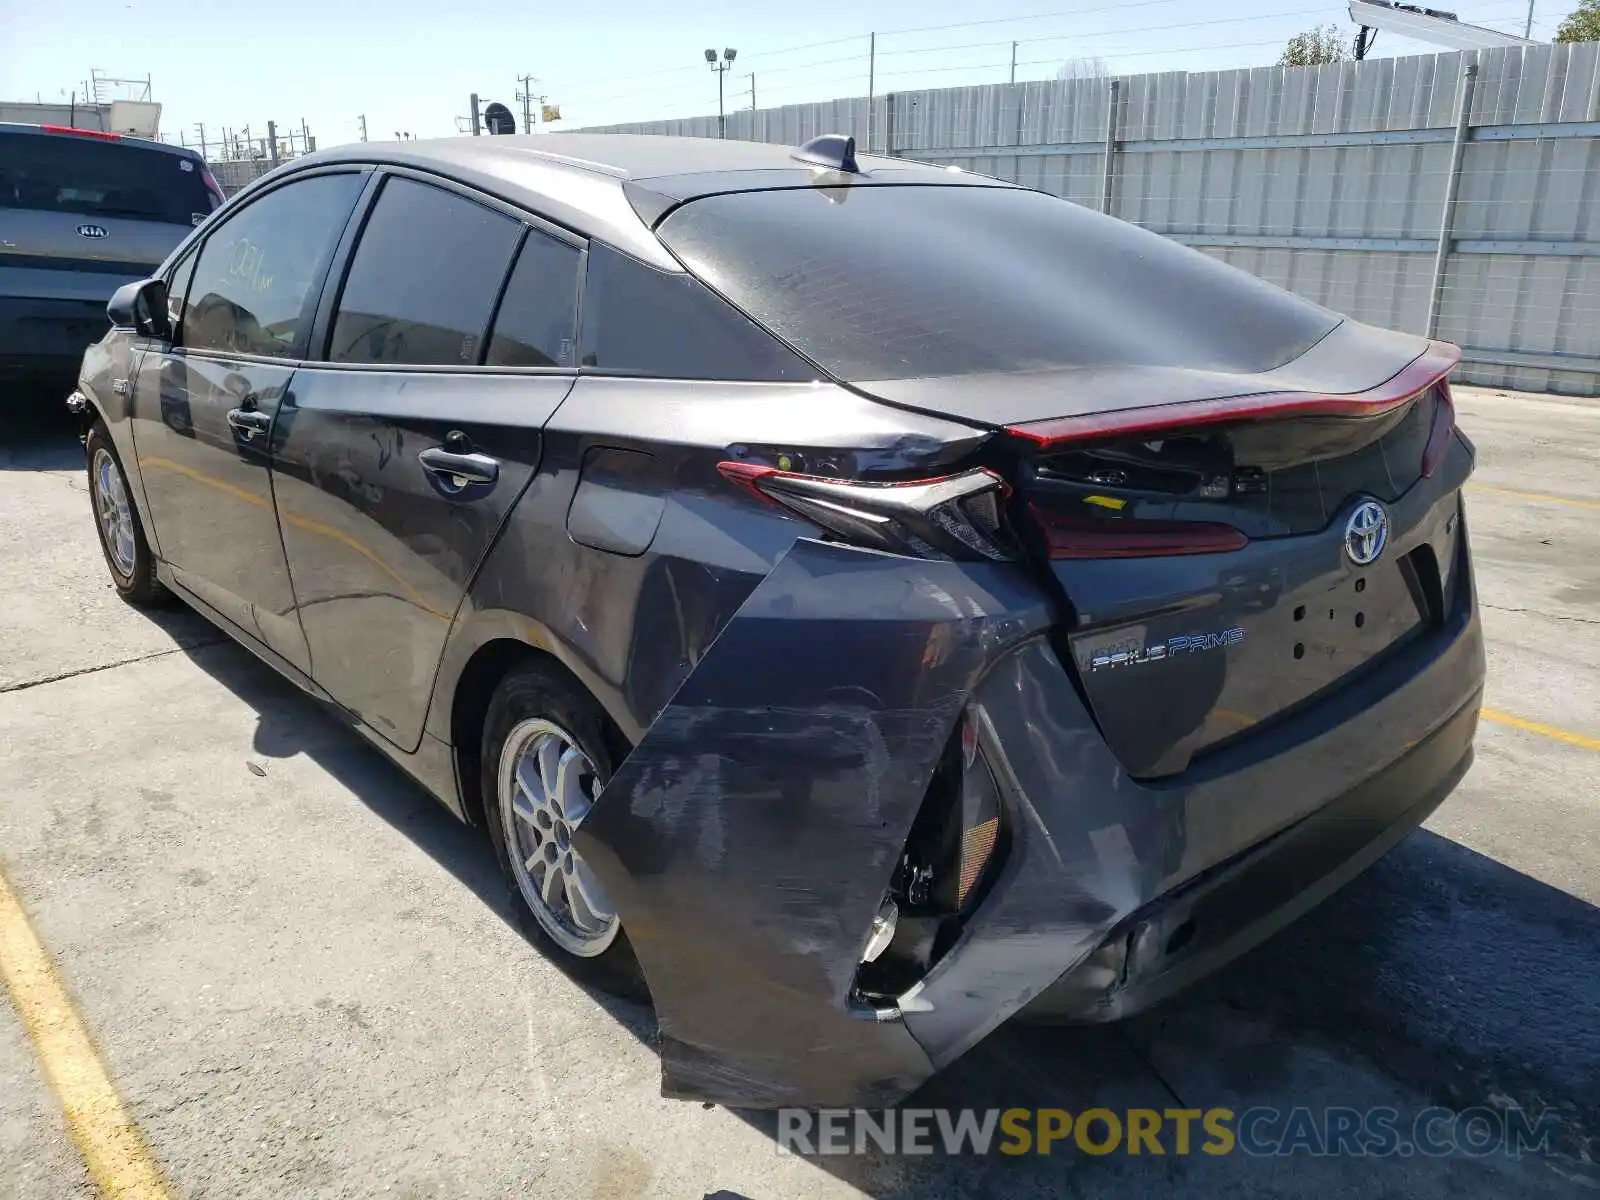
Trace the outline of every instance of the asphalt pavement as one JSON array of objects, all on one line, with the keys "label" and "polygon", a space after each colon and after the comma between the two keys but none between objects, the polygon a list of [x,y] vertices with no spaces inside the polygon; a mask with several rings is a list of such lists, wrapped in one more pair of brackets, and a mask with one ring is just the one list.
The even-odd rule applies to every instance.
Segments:
[{"label": "asphalt pavement", "polygon": [[1600,1196],[1600,634],[1600,403],[1458,389],[1458,411],[1481,456],[1467,503],[1491,667],[1476,766],[1426,827],[1314,913],[1190,993],[1128,1024],[1095,1029],[1004,1028],[908,1102],[923,1108],[1395,1109],[1403,1125],[1427,1109],[1552,1112],[1548,1149],[1528,1154],[1087,1154],[1064,1142],[1048,1156],[782,1154],[773,1116],[661,1099],[649,1011],[590,995],[543,959],[510,923],[489,848],[357,737],[185,608],[145,615],[122,604],[109,586],[92,527],[79,445],[63,421],[0,421],[0,868],[94,1049],[87,1064],[38,1031],[39,1011],[0,990],[0,1197],[93,1197],[81,1110],[65,1116],[56,1097],[86,1070],[103,1072],[170,1197],[576,1197],[1107,1196]]}]

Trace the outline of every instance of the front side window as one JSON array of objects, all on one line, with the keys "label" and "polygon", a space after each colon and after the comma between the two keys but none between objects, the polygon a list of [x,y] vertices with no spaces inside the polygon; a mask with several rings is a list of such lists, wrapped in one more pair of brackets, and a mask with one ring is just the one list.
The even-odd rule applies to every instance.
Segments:
[{"label": "front side window", "polygon": [[486,360],[490,366],[567,367],[573,366],[580,254],[576,248],[535,230],[528,233],[498,310]]},{"label": "front side window", "polygon": [[398,177],[385,182],[356,248],[337,308],[328,357],[332,362],[462,366],[478,364],[486,327],[521,231],[520,223],[473,201],[439,188]]},{"label": "front side window", "polygon": [[314,305],[313,287],[318,283],[363,184],[365,176],[353,172],[312,177],[275,189],[231,216],[204,240],[182,315],[182,341],[188,348],[289,358],[297,357]]}]

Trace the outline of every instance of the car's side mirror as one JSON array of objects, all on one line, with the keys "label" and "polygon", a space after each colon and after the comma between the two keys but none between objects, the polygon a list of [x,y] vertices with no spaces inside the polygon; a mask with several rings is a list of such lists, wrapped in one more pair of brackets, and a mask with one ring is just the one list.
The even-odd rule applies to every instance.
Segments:
[{"label": "car's side mirror", "polygon": [[127,284],[116,290],[107,306],[107,313],[114,327],[133,330],[143,336],[170,341],[172,333],[167,304],[167,290],[164,280],[153,278]]}]

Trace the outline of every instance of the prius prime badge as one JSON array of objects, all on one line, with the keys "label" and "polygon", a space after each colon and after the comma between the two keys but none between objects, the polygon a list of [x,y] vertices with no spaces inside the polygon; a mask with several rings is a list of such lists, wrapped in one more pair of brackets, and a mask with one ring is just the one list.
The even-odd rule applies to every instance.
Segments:
[{"label": "prius prime badge", "polygon": [[1351,561],[1358,566],[1368,566],[1380,556],[1387,542],[1389,531],[1389,519],[1382,505],[1372,499],[1359,504],[1347,521],[1344,533],[1344,544],[1345,552]]}]

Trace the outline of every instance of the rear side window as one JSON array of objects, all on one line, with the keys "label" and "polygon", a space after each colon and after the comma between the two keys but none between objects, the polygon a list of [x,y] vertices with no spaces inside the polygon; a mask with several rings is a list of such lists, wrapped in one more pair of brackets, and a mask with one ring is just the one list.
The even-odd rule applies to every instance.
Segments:
[{"label": "rear side window", "polygon": [[486,360],[489,365],[533,367],[571,367],[574,361],[580,253],[576,248],[534,230],[528,233],[498,310]]},{"label": "rear side window", "polygon": [[112,141],[64,134],[0,133],[0,207],[66,213],[83,216],[142,220],[195,226],[221,202],[206,186],[200,164],[192,158],[123,141]]},{"label": "rear side window", "polygon": [[182,314],[182,341],[188,348],[296,358],[308,323],[312,287],[319,282],[365,178],[353,172],[307,178],[275,189],[226,218],[204,241]]},{"label": "rear side window", "polygon": [[667,378],[769,381],[808,381],[818,374],[811,366],[691,276],[657,270],[601,244],[591,242],[584,294],[581,340],[581,365],[631,374]]},{"label": "rear side window", "polygon": [[521,224],[478,203],[436,187],[397,177],[385,182],[354,253],[336,313],[328,358],[334,362],[461,366],[477,364],[493,307],[512,259]]}]

